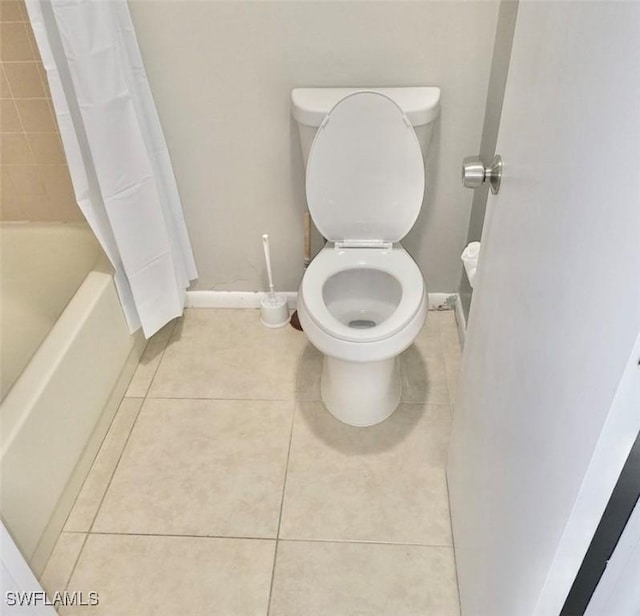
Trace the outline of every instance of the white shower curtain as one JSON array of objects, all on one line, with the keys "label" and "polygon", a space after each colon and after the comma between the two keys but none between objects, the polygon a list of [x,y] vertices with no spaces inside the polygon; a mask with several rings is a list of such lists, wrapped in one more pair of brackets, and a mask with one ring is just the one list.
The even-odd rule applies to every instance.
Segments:
[{"label": "white shower curtain", "polygon": [[173,318],[182,314],[189,281],[198,277],[167,148],[142,61],[126,0],[27,0],[28,12],[49,82],[54,106],[78,204],[115,269],[115,280],[126,317],[132,331],[141,326],[147,338]]}]

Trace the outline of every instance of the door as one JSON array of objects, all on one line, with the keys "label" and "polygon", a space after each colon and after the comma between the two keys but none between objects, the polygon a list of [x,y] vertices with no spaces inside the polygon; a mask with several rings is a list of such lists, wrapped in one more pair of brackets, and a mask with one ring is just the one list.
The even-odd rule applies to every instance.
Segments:
[{"label": "door", "polygon": [[640,2],[520,2],[497,147],[505,165],[499,194],[489,198],[455,412],[448,471],[452,519],[463,616],[554,616],[558,615],[639,428],[640,402],[637,385],[617,393],[625,368],[636,384],[640,378],[639,356],[631,354],[640,328]]}]

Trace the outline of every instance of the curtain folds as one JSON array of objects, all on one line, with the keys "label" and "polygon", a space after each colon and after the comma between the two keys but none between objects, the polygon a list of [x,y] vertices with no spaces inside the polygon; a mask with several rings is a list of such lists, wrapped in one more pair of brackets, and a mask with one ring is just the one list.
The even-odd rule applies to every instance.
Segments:
[{"label": "curtain folds", "polygon": [[49,82],[53,102],[78,204],[115,269],[115,279],[125,315],[132,331],[141,326],[147,338],[173,318],[182,314],[189,282],[198,276],[168,151],[143,64],[126,0],[26,0],[28,12]]}]

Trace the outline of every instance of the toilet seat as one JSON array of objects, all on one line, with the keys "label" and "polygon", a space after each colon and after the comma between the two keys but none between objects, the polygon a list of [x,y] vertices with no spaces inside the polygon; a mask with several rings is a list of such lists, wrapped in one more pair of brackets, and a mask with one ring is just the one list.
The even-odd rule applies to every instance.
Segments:
[{"label": "toilet seat", "polygon": [[418,216],[423,200],[425,185],[424,163],[419,143],[412,125],[398,105],[387,96],[376,92],[360,91],[347,96],[338,102],[328,114],[316,133],[307,162],[306,177],[306,192],[309,209],[316,226],[326,239],[336,242],[398,242],[408,233]]},{"label": "toilet seat", "polygon": [[[407,326],[407,325],[421,308],[425,294],[423,278],[418,266],[408,253],[402,247],[385,250],[379,249],[359,249],[355,248],[339,250],[327,247],[316,256],[305,272],[300,289],[309,318],[326,334],[338,340],[361,343],[374,342],[389,338]],[[324,284],[337,273],[348,270],[356,270],[360,268],[377,270],[393,276],[401,285],[401,298],[393,313],[381,323],[373,327],[365,329],[352,328],[338,320],[327,307],[323,293]]]}]

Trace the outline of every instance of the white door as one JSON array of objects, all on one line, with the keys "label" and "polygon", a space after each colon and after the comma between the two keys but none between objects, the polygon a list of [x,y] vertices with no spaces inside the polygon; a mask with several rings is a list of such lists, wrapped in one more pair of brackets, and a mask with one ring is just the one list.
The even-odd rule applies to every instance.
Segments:
[{"label": "white door", "polygon": [[463,616],[557,616],[640,425],[640,400],[636,386],[614,400],[625,367],[639,380],[638,357],[631,354],[640,328],[640,2],[529,2],[520,2],[497,148],[505,163],[500,193],[489,200],[458,393],[448,471],[453,527]]}]

